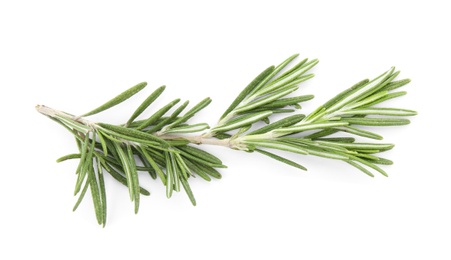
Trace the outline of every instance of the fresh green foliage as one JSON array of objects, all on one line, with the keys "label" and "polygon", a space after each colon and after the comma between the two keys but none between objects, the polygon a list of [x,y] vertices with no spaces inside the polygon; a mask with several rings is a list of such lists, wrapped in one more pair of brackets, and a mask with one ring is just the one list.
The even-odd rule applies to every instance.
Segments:
[{"label": "fresh green foliage", "polygon": [[[301,108],[300,103],[312,99],[313,95],[288,96],[298,89],[300,83],[313,77],[309,72],[319,61],[305,59],[288,68],[298,55],[293,55],[277,66],[270,66],[261,73],[242,91],[225,111],[216,125],[211,128],[207,123],[190,123],[193,117],[210,104],[211,98],[205,98],[184,113],[190,102],[186,101],[177,107],[181,99],[176,99],[159,108],[153,108],[154,112],[139,119],[164,92],[165,86],[158,87],[143,101],[124,124],[116,125],[89,121],[84,117],[104,111],[126,100],[144,88],[147,84],[141,83],[129,89],[97,108],[79,117],[43,106],[37,106],[38,111],[64,127],[75,137],[78,152],[61,157],[56,161],[79,160],[76,172],[77,176],[74,192],[78,197],[74,209],[78,207],[89,189],[91,195],[98,224],[105,226],[107,217],[107,199],[105,183],[106,174],[127,187],[135,212],[139,210],[141,195],[150,196],[149,191],[141,187],[140,176],[143,172],[160,181],[166,187],[166,197],[171,197],[183,188],[192,204],[197,205],[189,181],[197,176],[206,181],[223,177],[217,169],[226,167],[219,158],[197,146],[206,144],[224,146],[232,149],[258,153],[302,170],[307,168],[272,151],[281,151],[304,155],[311,155],[343,161],[373,178],[375,172],[388,176],[380,166],[393,164],[390,160],[380,157],[379,153],[392,149],[395,145],[360,141],[354,137],[381,140],[383,136],[358,127],[363,126],[395,126],[409,124],[409,120],[403,117],[416,115],[416,111],[382,106],[385,101],[405,95],[405,91],[394,91],[411,81],[407,79],[395,80],[399,73],[392,68],[372,80],[365,79],[337,95],[307,115],[295,112]],[[276,122],[269,122],[275,114],[282,114]],[[198,135],[191,134],[206,131]]]}]

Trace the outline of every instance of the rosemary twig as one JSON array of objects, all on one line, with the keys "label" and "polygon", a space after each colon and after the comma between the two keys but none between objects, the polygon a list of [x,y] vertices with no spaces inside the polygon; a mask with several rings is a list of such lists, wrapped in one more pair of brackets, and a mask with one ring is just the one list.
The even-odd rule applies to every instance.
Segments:
[{"label": "rosemary twig", "polygon": [[[114,179],[128,187],[130,198],[134,203],[136,214],[139,209],[140,195],[149,195],[148,191],[140,187],[138,171],[146,171],[154,178],[158,178],[166,188],[166,194],[168,198],[183,188],[188,196],[192,204],[197,204],[189,184],[190,177],[198,176],[207,181],[221,176],[217,169],[226,167],[219,158],[192,145],[215,145],[250,152],[257,152],[302,170],[307,170],[304,166],[274,153],[274,150],[286,151],[298,154],[316,156],[343,161],[372,177],[375,171],[387,176],[386,172],[377,165],[390,165],[391,161],[379,156],[380,153],[392,149],[392,144],[360,142],[350,135],[379,140],[383,138],[378,134],[359,128],[361,126],[392,126],[409,124],[409,120],[402,117],[415,115],[416,111],[384,107],[382,102],[404,95],[404,91],[394,91],[410,82],[408,79],[394,80],[400,73],[392,68],[374,79],[361,81],[336,96],[309,114],[297,114],[296,110],[301,108],[300,103],[313,99],[312,95],[288,97],[298,89],[300,83],[314,76],[307,72],[317,64],[317,60],[302,60],[290,68],[286,68],[298,55],[293,55],[279,65],[267,68],[254,79],[237,97],[225,111],[216,125],[211,128],[205,123],[188,123],[198,112],[208,106],[212,99],[206,98],[183,114],[188,105],[187,101],[177,107],[181,99],[176,99],[159,109],[145,119],[137,120],[165,90],[165,86],[158,88],[147,97],[124,124],[114,125],[91,121],[86,117],[106,110],[126,100],[143,89],[147,84],[141,83],[129,89],[97,108],[80,116],[76,116],[41,105],[35,107],[39,112],[62,125],[74,135],[79,151],[59,158],[57,162],[73,159],[79,159],[75,192],[79,197],[74,209],[76,209],[90,188],[98,223],[102,225],[106,224],[106,191],[104,174],[109,173]],[[284,113],[289,115],[271,124],[269,119],[276,113]],[[265,126],[255,128],[257,122],[266,122]]]}]

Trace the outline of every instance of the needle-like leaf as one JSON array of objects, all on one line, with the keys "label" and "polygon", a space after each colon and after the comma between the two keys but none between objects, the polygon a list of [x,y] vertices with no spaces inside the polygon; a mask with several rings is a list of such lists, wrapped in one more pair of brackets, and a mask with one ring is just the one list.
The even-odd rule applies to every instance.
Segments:
[{"label": "needle-like leaf", "polygon": [[126,100],[140,91],[148,84],[146,82],[142,82],[128,89],[112,99],[100,106],[80,116],[81,117],[85,117],[96,114],[117,105]]},{"label": "needle-like leaf", "polygon": [[157,89],[145,99],[141,105],[136,109],[128,121],[127,120],[126,126],[128,126],[151,104],[159,97],[164,90],[166,86],[162,86]]}]

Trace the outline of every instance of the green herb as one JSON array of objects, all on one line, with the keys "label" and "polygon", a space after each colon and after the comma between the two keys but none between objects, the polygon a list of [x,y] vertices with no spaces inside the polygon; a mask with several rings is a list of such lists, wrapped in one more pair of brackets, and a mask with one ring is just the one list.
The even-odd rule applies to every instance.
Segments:
[{"label": "green herb", "polygon": [[[386,172],[377,165],[391,165],[391,160],[379,157],[379,153],[392,149],[394,145],[357,140],[363,138],[381,140],[382,136],[359,127],[362,126],[395,126],[409,124],[409,120],[403,117],[416,115],[416,111],[382,106],[385,101],[405,95],[404,91],[394,91],[410,82],[409,78],[394,81],[400,72],[392,68],[372,80],[365,79],[335,96],[306,116],[295,111],[301,108],[300,103],[312,99],[313,95],[288,96],[298,89],[300,83],[313,77],[309,72],[319,61],[305,59],[288,68],[297,55],[293,55],[277,66],[270,66],[256,77],[237,97],[225,111],[216,125],[212,127],[205,123],[191,123],[191,119],[212,101],[208,97],[183,113],[188,106],[188,101],[169,112],[181,99],[176,99],[161,108],[155,108],[152,113],[143,119],[138,119],[165,90],[165,86],[157,88],[143,101],[124,124],[116,125],[89,121],[86,117],[106,110],[126,100],[143,89],[147,84],[141,83],[129,89],[97,108],[80,116],[76,116],[41,105],[36,106],[38,111],[64,127],[74,135],[78,149],[75,153],[61,157],[56,161],[79,160],[75,190],[75,195],[79,195],[74,210],[78,207],[89,188],[91,194],[98,223],[104,226],[106,222],[107,199],[104,175],[108,173],[115,180],[128,187],[130,199],[134,202],[135,212],[139,210],[141,195],[151,195],[148,191],[140,186],[139,172],[144,171],[155,179],[159,179],[166,188],[166,196],[170,198],[183,187],[192,205],[197,204],[188,181],[197,176],[209,182],[213,178],[219,179],[223,176],[217,169],[226,167],[219,158],[198,147],[207,144],[227,147],[235,150],[258,153],[302,170],[307,170],[304,166],[275,153],[282,151],[305,155],[313,155],[329,159],[340,160],[373,177],[375,172],[387,176]],[[287,115],[275,122],[269,122],[275,113]]]}]

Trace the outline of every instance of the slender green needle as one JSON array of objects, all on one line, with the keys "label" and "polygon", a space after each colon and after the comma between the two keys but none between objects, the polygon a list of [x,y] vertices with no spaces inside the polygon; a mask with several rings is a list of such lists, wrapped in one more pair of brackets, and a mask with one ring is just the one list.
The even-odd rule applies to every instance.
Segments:
[{"label": "slender green needle", "polygon": [[196,206],[196,201],[193,194],[188,182],[188,181],[182,178],[180,179],[182,180],[180,180],[183,187],[191,202],[193,206]]},{"label": "slender green needle", "polygon": [[406,125],[410,123],[410,120],[406,119],[390,118],[343,118],[342,121],[347,122],[352,125],[376,126],[389,126]]},{"label": "slender green needle", "polygon": [[387,84],[383,89],[384,90],[390,91],[401,87],[411,82],[411,80],[409,79],[402,79],[404,80],[394,81],[393,81]]},{"label": "slender green needle", "polygon": [[[112,167],[106,164],[104,165],[103,165],[106,171],[116,180],[120,183],[127,187],[128,187],[128,185],[126,177],[117,171]],[[144,195],[145,196],[149,196],[150,194],[150,192],[145,189],[141,187],[140,188],[140,194]]]},{"label": "slender green needle", "polygon": [[277,155],[266,151],[264,150],[258,149],[256,149],[254,150],[269,157],[284,163],[302,170],[306,171],[308,169],[303,166],[297,163],[290,160]]},{"label": "slender green needle", "polygon": [[174,175],[172,163],[169,152],[165,152],[166,166],[166,177],[167,175],[166,183],[166,194],[167,198],[170,198],[172,196],[174,181]]},{"label": "slender green needle", "polygon": [[165,131],[166,134],[176,134],[189,133],[193,133],[205,130],[210,128],[208,124],[204,123],[200,123],[198,124],[188,125],[176,127]]},{"label": "slender green needle", "polygon": [[369,131],[364,130],[350,126],[343,126],[341,127],[337,127],[336,129],[341,131],[353,134],[360,136],[378,140],[382,140],[383,138],[383,137],[377,134],[373,133]]},{"label": "slender green needle", "polygon": [[108,153],[108,150],[105,139],[104,138],[101,131],[99,131],[98,130],[97,135],[99,138],[100,144],[101,142],[102,149],[104,153],[105,157]]},{"label": "slender green needle", "polygon": [[260,112],[252,114],[246,115],[230,120],[229,122],[224,125],[216,127],[211,130],[213,132],[224,132],[235,129],[252,124],[265,118],[272,114],[272,112],[270,111],[263,111],[265,112]]},{"label": "slender green needle", "polygon": [[132,174],[133,176],[133,170],[126,151],[122,148],[119,144],[113,143],[115,147],[117,153],[121,162],[122,167],[126,177],[127,183],[127,185],[129,189],[129,194],[132,202],[135,198],[135,189]]},{"label": "slender green needle", "polygon": [[188,160],[185,161],[186,164],[189,168],[191,173],[195,173],[198,176],[207,181],[211,181],[211,179],[207,173],[196,165],[190,161]]},{"label": "slender green needle", "polygon": [[242,112],[251,110],[256,108],[270,103],[293,92],[297,90],[300,87],[296,86],[292,86],[285,89],[278,90],[256,101],[242,106],[238,106],[236,110],[235,109],[236,113],[242,113]]},{"label": "slender green needle", "polygon": [[123,136],[131,137],[140,140],[148,141],[152,141],[158,143],[164,147],[168,147],[168,146],[167,142],[160,138],[148,133],[140,131],[135,129],[112,125],[109,124],[99,123],[99,126],[112,131]]},{"label": "slender green needle", "polygon": [[274,71],[274,66],[271,66],[258,75],[237,97],[226,110],[223,114],[220,119],[222,119],[225,117],[237,107],[249,94],[252,91],[264,80]]},{"label": "slender green needle", "polygon": [[280,128],[291,126],[299,122],[306,117],[304,116],[306,115],[293,115],[288,117],[287,117],[275,122],[261,128],[255,130],[247,134],[248,136],[266,133],[273,130]]},{"label": "slender green needle", "polygon": [[76,203],[73,208],[73,211],[77,211],[76,210],[82,201],[89,187],[89,181],[86,181],[84,186],[76,202]]},{"label": "slender green needle", "polygon": [[136,109],[126,124],[127,127],[151,104],[161,95],[165,88],[165,86],[162,86],[157,89],[145,99],[141,105]]},{"label": "slender green needle", "polygon": [[179,119],[178,115],[186,108],[189,103],[189,101],[186,101],[172,113],[171,116],[164,120],[158,123],[154,126],[151,127],[146,131],[150,133],[155,132],[160,130],[165,126]]},{"label": "slender green needle", "polygon": [[140,130],[144,129],[158,121],[161,117],[175,105],[181,100],[179,99],[175,99],[160,109],[151,116],[146,120],[139,126],[135,129]]},{"label": "slender green needle", "polygon": [[273,67],[272,73],[271,71],[266,77],[262,77],[262,79],[260,83],[256,86],[253,89],[249,94],[249,96],[252,96],[263,87],[267,86],[267,83],[271,80],[292,61],[297,57],[299,56],[299,54],[295,54],[291,56],[284,61],[275,68]]},{"label": "slender green needle", "polygon": [[139,207],[140,198],[139,191],[139,182],[138,175],[136,167],[136,162],[134,156],[133,151],[130,145],[126,145],[127,150],[128,160],[129,160],[130,172],[131,182],[133,183],[132,188],[133,186],[133,200],[135,204],[135,214],[138,213]]},{"label": "slender green needle", "polygon": [[166,132],[167,129],[170,129],[178,125],[187,121],[192,117],[198,112],[207,106],[211,103],[211,98],[208,97],[201,101],[187,112],[182,116],[169,125],[163,128],[162,132]]},{"label": "slender green needle", "polygon": [[375,175],[368,170],[359,164],[355,162],[350,160],[348,160],[344,161],[356,168],[360,170],[364,173],[371,177],[375,177],[373,176]]},{"label": "slender green needle", "polygon": [[94,169],[95,168],[91,167],[88,170],[88,181],[90,181],[90,188],[94,206],[95,211],[96,215],[97,221],[99,225],[103,224],[103,215],[102,210],[103,208],[101,199],[100,194],[100,188],[95,175]]},{"label": "slender green needle", "polygon": [[95,158],[97,159],[96,162],[98,171],[99,182],[100,192],[102,204],[102,220],[103,226],[104,228],[106,224],[107,212],[107,208],[106,193],[104,177],[103,170],[101,163],[99,161],[98,157]]},{"label": "slender green needle", "polygon": [[198,158],[209,162],[213,164],[219,165],[223,163],[222,162],[220,159],[213,155],[205,151],[195,147],[191,146],[182,146],[177,148],[182,151]]},{"label": "slender green needle", "polygon": [[96,114],[117,105],[122,102],[126,100],[140,91],[148,84],[146,82],[142,82],[128,89],[112,99],[100,106],[80,116],[81,117],[85,117]]},{"label": "slender green needle", "polygon": [[56,160],[57,163],[72,159],[77,159],[81,158],[81,154],[77,153],[79,154],[69,154],[61,157]]}]

